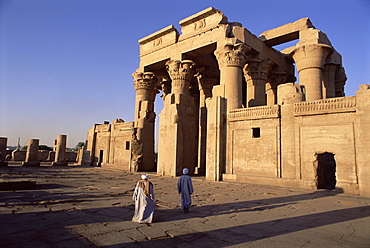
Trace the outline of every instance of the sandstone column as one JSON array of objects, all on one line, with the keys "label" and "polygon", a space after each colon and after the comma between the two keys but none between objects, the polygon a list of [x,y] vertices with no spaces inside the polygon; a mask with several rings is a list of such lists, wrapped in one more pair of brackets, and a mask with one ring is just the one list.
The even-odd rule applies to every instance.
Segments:
[{"label": "sandstone column", "polygon": [[305,86],[306,101],[313,101],[318,100],[323,98],[322,89],[323,74],[324,64],[326,59],[333,51],[332,47],[322,44],[311,44],[307,45],[304,45],[297,48],[293,51],[291,55],[295,61],[296,65],[299,75],[299,81],[301,85]]},{"label": "sandstone column", "polygon": [[247,107],[261,106],[266,105],[266,84],[268,80],[268,74],[273,64],[274,63],[267,59],[264,60],[252,59],[247,60],[244,68],[245,78],[247,82]]},{"label": "sandstone column", "polygon": [[335,77],[335,97],[344,97],[345,95],[344,88],[345,82],[346,84],[347,77],[345,73],[345,71],[343,67],[339,67],[336,72]]},{"label": "sandstone column", "polygon": [[155,167],[154,160],[155,162],[154,141],[154,133],[155,121],[156,115],[154,111],[154,105],[155,97],[158,92],[157,88],[158,78],[154,73],[150,72],[136,72],[132,74],[134,81],[134,85],[136,92],[135,115],[135,127],[137,131],[136,136],[137,141],[142,145],[142,155],[134,155],[133,160],[137,165],[137,171],[154,171]]},{"label": "sandstone column", "polygon": [[40,162],[38,159],[39,140],[37,139],[29,139],[28,142],[25,162],[22,163],[23,166],[40,166]]},{"label": "sandstone column", "polygon": [[370,108],[370,84],[366,84],[364,85],[360,85],[360,90],[356,92],[356,157],[357,171],[360,194],[361,196],[370,197],[370,168],[369,164],[370,156],[368,145],[370,142],[370,114],[369,116]]},{"label": "sandstone column", "polygon": [[6,154],[7,138],[5,137],[0,137],[0,167],[4,167],[8,166],[8,162],[6,162]]},{"label": "sandstone column", "polygon": [[212,90],[213,86],[219,82],[219,73],[211,70],[207,70],[197,74],[198,85],[200,92],[199,115],[199,125],[198,150],[198,164],[196,173],[199,175],[205,175],[206,157],[207,123],[207,112],[206,99],[212,97]]},{"label": "sandstone column", "polygon": [[323,74],[323,99],[330,98],[334,98],[335,96],[335,75],[339,65],[335,64],[325,64]]},{"label": "sandstone column", "polygon": [[265,88],[266,88],[266,95],[267,99],[266,100],[266,104],[269,106],[277,104],[278,99],[277,98],[278,94],[277,90],[278,86],[282,84],[287,82],[289,75],[285,72],[273,71],[269,73],[268,77],[268,81]]},{"label": "sandstone column", "polygon": [[190,94],[189,88],[195,72],[195,62],[188,60],[181,61],[177,60],[169,60],[166,64],[166,69],[172,82],[172,88],[171,93],[166,96],[164,107],[160,115],[160,132],[158,150],[158,168],[157,173],[166,175],[177,176],[182,174],[182,169],[186,166],[189,170],[189,174],[193,174],[197,165],[197,136],[198,124],[195,100]]},{"label": "sandstone column", "polygon": [[55,155],[54,162],[51,164],[54,166],[67,166],[68,164],[68,163],[65,158],[66,154],[66,144],[67,136],[65,135],[58,135],[56,142],[55,151]]},{"label": "sandstone column", "polygon": [[225,94],[224,96],[227,100],[227,111],[234,109],[240,108],[242,105],[242,86],[243,74],[242,69],[246,61],[246,53],[250,48],[246,45],[242,43],[236,44],[227,44],[223,47],[219,48],[215,52],[216,57],[219,65],[220,71],[220,84],[225,86]]}]

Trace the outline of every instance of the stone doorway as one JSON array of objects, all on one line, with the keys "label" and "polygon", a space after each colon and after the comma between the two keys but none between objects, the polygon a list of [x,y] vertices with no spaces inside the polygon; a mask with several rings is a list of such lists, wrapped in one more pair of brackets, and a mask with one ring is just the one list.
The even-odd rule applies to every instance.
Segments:
[{"label": "stone doorway", "polygon": [[315,163],[316,171],[316,181],[317,189],[326,189],[330,190],[335,189],[336,181],[336,162],[334,156],[335,154],[327,152],[323,152],[325,153],[316,154],[317,159],[316,159]]},{"label": "stone doorway", "polygon": [[103,157],[104,151],[102,150],[101,149],[99,153],[98,166],[102,166],[101,165],[103,161]]}]

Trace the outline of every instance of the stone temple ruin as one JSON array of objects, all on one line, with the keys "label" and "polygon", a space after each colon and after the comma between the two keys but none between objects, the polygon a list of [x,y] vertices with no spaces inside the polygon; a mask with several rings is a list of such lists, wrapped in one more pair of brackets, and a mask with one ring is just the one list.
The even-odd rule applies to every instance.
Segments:
[{"label": "stone temple ruin", "polygon": [[[237,22],[229,22],[222,12],[213,8],[209,8],[180,21],[181,34],[171,25],[140,40],[140,66],[133,74],[136,97],[134,122],[125,122],[119,119],[101,124],[95,124],[88,132],[86,144],[81,163],[91,165],[116,164],[129,171],[156,171],[159,175],[179,176],[183,167],[187,167],[192,175],[204,175],[207,180],[220,180],[305,188],[341,189],[345,192],[370,196],[370,156],[366,144],[370,144],[370,85],[361,85],[355,96],[345,97],[344,90],[346,79],[341,57],[323,32],[315,28],[307,17],[262,33],[258,38]],[[154,111],[155,97],[159,92],[164,106],[159,116],[158,153],[156,158],[154,144],[156,115]],[[272,47],[292,41],[297,41],[294,46],[278,51]],[[295,69],[298,73],[299,85],[296,81]]]}]

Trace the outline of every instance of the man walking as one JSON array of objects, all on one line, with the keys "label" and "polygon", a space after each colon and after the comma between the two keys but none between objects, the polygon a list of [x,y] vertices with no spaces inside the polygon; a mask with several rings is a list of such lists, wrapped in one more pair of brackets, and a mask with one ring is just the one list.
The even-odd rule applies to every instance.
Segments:
[{"label": "man walking", "polygon": [[178,191],[180,195],[181,193],[181,211],[185,213],[187,213],[189,210],[192,202],[191,199],[191,195],[193,192],[192,180],[190,176],[186,174],[188,174],[189,170],[186,168],[184,168],[183,171],[183,175],[179,178],[178,183]]}]

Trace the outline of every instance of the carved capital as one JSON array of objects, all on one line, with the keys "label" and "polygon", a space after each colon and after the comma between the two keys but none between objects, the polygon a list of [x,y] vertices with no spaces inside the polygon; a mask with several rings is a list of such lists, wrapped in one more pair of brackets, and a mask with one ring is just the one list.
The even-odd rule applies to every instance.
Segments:
[{"label": "carved capital", "polygon": [[193,61],[189,60],[180,61],[178,60],[170,60],[166,62],[166,69],[172,80],[172,81],[177,80],[184,80],[190,82],[194,74],[195,70],[195,64]]},{"label": "carved capital", "polygon": [[219,80],[219,74],[218,72],[210,71],[206,71],[198,73],[195,75],[198,81],[198,86],[200,90],[208,90],[212,89],[214,85],[218,84]]},{"label": "carved capital", "polygon": [[245,64],[244,69],[245,77],[247,81],[251,80],[260,79],[267,81],[269,72],[274,64],[273,62],[268,59],[262,60],[254,59],[250,59],[246,61],[246,66]]},{"label": "carved capital", "polygon": [[132,75],[134,83],[135,90],[143,89],[148,90],[155,91],[157,86],[158,80],[157,76],[154,73],[150,72],[134,72]]},{"label": "carved capital", "polygon": [[333,53],[333,49],[331,46],[323,44],[310,44],[308,45],[300,46],[295,49],[289,56],[293,58],[296,64],[298,72],[303,71],[301,70],[312,68],[318,68],[322,70],[323,70],[324,64],[327,57]]},{"label": "carved capital", "polygon": [[215,51],[215,55],[217,59],[220,66],[234,67],[238,67],[242,68],[243,67],[245,63],[247,58],[246,54],[251,48],[243,43],[240,43],[236,44],[227,44],[223,47]]}]

